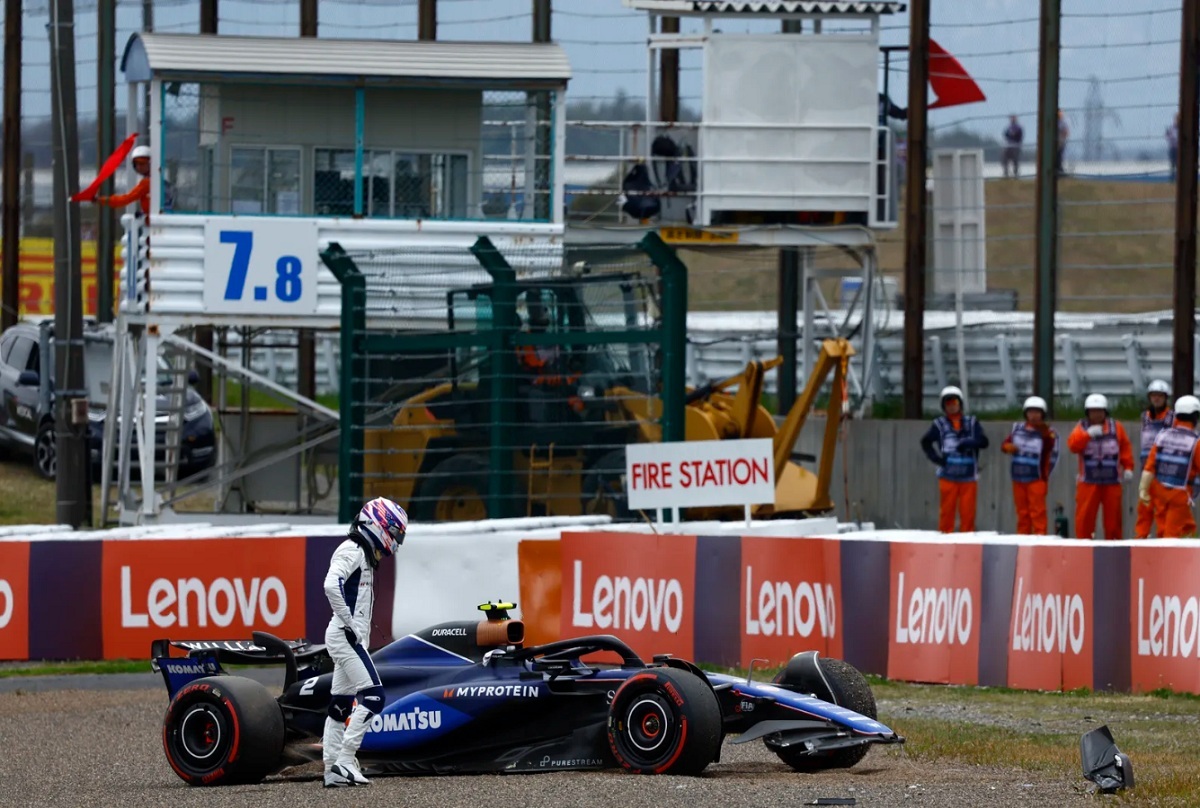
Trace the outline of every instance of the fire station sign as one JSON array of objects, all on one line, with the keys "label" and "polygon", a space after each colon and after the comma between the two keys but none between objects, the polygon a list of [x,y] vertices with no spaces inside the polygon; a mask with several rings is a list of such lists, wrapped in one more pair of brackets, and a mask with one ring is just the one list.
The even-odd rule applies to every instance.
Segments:
[{"label": "fire station sign", "polygon": [[629,507],[633,509],[654,509],[762,504],[774,502],[775,486],[773,443],[770,439],[750,439],[641,444],[631,444],[626,447],[626,489]]}]

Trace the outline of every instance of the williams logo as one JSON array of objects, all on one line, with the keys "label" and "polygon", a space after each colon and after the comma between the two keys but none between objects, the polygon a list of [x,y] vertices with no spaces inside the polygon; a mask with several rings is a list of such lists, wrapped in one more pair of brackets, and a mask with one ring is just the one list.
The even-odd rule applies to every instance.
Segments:
[{"label": "williams logo", "polygon": [[387,732],[423,730],[440,728],[442,721],[442,715],[440,710],[425,710],[418,708],[414,708],[408,711],[399,713],[390,713],[374,716],[369,727],[371,732]]},{"label": "williams logo", "polygon": [[537,698],[541,695],[539,687],[527,685],[500,685],[498,686],[468,686],[445,689],[442,694],[443,699],[471,697],[470,698],[500,697],[517,698]]}]

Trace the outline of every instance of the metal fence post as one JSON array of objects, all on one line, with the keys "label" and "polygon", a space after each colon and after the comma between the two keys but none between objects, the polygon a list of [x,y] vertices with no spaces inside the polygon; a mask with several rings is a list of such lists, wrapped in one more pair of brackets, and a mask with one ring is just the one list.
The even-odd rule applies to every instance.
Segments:
[{"label": "metal fence post", "polygon": [[515,272],[487,236],[481,236],[471,248],[471,253],[492,278],[493,284],[490,359],[492,369],[490,443],[488,486],[488,513],[491,518],[502,518],[512,515],[513,447],[508,445],[508,436],[516,421],[515,406],[517,366],[511,336],[517,329]]},{"label": "metal fence post", "polygon": [[662,363],[663,379],[662,442],[685,441],[686,327],[688,293],[687,282],[687,267],[678,257],[677,253],[654,232],[650,232],[641,240],[639,247],[660,270],[662,285]]},{"label": "metal fence post", "polygon": [[339,451],[339,521],[346,523],[351,521],[362,503],[363,486],[364,402],[357,401],[354,385],[361,358],[357,346],[365,330],[366,280],[353,261],[337,243],[333,242],[320,256],[342,286],[341,341],[341,359],[339,393],[340,430]]}]

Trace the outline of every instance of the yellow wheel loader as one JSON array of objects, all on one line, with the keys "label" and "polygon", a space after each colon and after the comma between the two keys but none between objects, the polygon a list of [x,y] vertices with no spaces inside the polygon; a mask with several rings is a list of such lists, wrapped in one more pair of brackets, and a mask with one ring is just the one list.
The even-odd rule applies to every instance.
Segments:
[{"label": "yellow wheel loader", "polygon": [[[631,516],[625,504],[625,444],[661,441],[661,380],[650,343],[579,345],[578,335],[616,328],[636,328],[657,314],[636,300],[647,286],[636,275],[604,275],[518,282],[517,304],[527,333],[548,334],[520,360],[510,424],[505,424],[513,471],[507,490],[520,504],[509,511],[532,515],[608,514],[618,518]],[[387,426],[367,428],[364,438],[364,497],[386,496],[409,506],[416,519],[435,521],[487,519],[492,425],[490,355],[484,348],[455,351],[445,374],[401,402]],[[736,376],[687,391],[684,432],[687,441],[768,438],[774,442],[776,502],[752,509],[757,518],[828,513],[832,508],[829,487],[845,395],[848,361],[855,351],[845,339],[825,340],[804,391],[780,424],[761,403],[765,373],[782,363],[782,358],[751,362]],[[793,447],[829,373],[833,376],[822,450],[816,474],[797,464]],[[449,328],[477,326],[491,312],[488,284],[449,294]],[[687,509],[689,518],[742,518],[742,508]],[[576,334],[576,345],[561,349],[552,345],[555,333]]]}]

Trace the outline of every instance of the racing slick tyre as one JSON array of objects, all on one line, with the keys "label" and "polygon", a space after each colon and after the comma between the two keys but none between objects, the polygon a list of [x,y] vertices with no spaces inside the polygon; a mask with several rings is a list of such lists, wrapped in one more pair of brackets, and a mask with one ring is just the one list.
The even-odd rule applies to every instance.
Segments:
[{"label": "racing slick tyre", "polygon": [[[876,703],[870,686],[865,677],[852,665],[842,660],[822,657],[817,660],[829,689],[833,692],[836,704],[873,719],[877,718]],[[853,767],[865,757],[868,751],[867,744],[811,754],[803,754],[803,747],[775,748],[770,742],[764,741],[767,747],[796,772],[813,772],[822,770]],[[824,683],[809,683],[797,674],[797,669],[790,664],[773,679],[776,684],[788,685],[797,692],[820,693],[825,690]]]},{"label": "racing slick tyre", "polygon": [[473,454],[460,454],[450,456],[433,467],[419,491],[415,517],[421,521],[478,521],[487,519],[488,463],[483,457]]},{"label": "racing slick tyre", "polygon": [[722,719],[719,704],[710,686],[688,671],[665,667],[648,669],[631,677],[616,691],[609,710],[608,737],[610,748],[617,762],[626,770],[638,774],[698,775],[717,757],[722,739]]},{"label": "racing slick tyre", "polygon": [[220,676],[198,679],[179,690],[168,706],[163,725],[163,742],[168,761],[177,775],[191,785],[218,785],[256,783],[276,770],[282,757],[285,737],[284,718],[278,703],[262,685],[244,677]]}]

